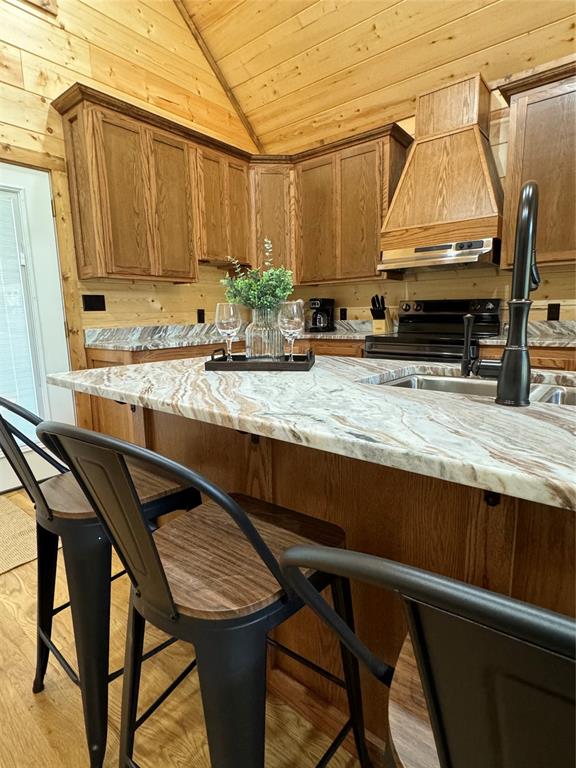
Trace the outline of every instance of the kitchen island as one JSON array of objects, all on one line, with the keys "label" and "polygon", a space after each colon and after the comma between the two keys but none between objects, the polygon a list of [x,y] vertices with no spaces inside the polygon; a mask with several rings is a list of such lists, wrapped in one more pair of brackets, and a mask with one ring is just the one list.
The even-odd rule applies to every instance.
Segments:
[{"label": "kitchen island", "polygon": [[[135,433],[140,443],[197,469],[227,489],[242,492],[339,523],[347,531],[348,547],[423,567],[568,614],[574,612],[574,513],[576,506],[575,446],[576,410],[570,406],[536,403],[527,408],[505,408],[484,397],[404,389],[385,385],[391,380],[414,372],[457,376],[456,366],[321,356],[309,373],[204,372],[204,359],[130,365],[51,375],[50,383],[99,397],[121,400],[134,406]],[[270,675],[271,686],[328,731],[339,727],[343,699],[331,685],[285,658],[276,657]],[[359,634],[392,663],[405,635],[404,618],[394,597],[361,586],[354,591]],[[331,637],[319,630],[310,616],[298,615],[280,630],[278,639],[328,666],[337,665],[338,651]],[[368,679],[365,686],[368,729],[380,736],[385,735],[384,692]],[[567,386],[576,386],[576,373],[534,371],[534,381]],[[318,706],[308,692],[309,688],[333,706]]]}]

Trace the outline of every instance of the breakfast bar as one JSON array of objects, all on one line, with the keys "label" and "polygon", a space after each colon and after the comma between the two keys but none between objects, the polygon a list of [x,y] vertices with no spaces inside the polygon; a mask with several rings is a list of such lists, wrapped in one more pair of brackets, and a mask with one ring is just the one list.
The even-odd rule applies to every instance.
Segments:
[{"label": "breakfast bar", "polygon": [[[247,494],[340,524],[346,531],[347,547],[425,568],[567,614],[574,612],[574,511],[576,507],[575,447],[576,411],[570,406],[538,401],[523,409],[496,405],[492,397],[410,389],[390,384],[409,375],[459,376],[457,366],[319,356],[310,372],[206,372],[203,358],[105,368],[50,375],[50,384],[130,404],[139,443],[196,469],[226,489]],[[278,654],[271,663],[269,686],[323,729],[331,730],[343,721],[344,697],[322,678]],[[359,635],[388,661],[394,662],[406,633],[404,617],[393,597],[364,587],[354,590]],[[277,639],[320,663],[338,663],[336,640],[312,628],[312,616],[298,614],[280,629]],[[383,689],[371,679],[364,680],[367,726],[374,742],[384,737]],[[533,370],[534,390],[576,386],[576,373]]]}]

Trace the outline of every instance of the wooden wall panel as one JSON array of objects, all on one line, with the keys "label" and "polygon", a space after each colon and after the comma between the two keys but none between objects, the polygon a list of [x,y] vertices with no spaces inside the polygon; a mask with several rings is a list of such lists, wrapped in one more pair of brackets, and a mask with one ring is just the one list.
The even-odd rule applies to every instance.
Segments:
[{"label": "wooden wall panel", "polygon": [[488,79],[502,78],[521,70],[574,54],[573,30],[575,10],[572,0],[549,0],[538,2],[511,0],[459,0],[451,3],[438,0],[280,0],[257,4],[249,0],[207,3],[203,0],[185,0],[187,8],[239,102],[268,152],[287,152],[322,143],[410,116],[414,111],[414,97],[421,92],[479,70]]}]

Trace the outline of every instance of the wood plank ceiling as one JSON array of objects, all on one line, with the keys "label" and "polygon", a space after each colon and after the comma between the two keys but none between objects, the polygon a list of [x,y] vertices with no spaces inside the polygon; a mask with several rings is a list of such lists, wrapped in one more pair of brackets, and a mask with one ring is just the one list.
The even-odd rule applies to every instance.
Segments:
[{"label": "wood plank ceiling", "polygon": [[415,94],[478,70],[490,81],[574,54],[575,0],[182,0],[185,7],[266,152],[290,152],[414,115]]}]

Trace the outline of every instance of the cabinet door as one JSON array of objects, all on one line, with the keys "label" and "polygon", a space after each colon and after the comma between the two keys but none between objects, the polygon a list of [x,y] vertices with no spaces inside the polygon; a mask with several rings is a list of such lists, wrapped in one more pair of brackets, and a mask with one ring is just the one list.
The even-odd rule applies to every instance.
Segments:
[{"label": "cabinet door", "polygon": [[155,246],[154,274],[165,277],[193,280],[197,280],[197,258],[198,250],[196,176],[196,148],[184,140],[163,133],[151,131],[147,133],[153,193],[154,232]]},{"label": "cabinet door", "polygon": [[209,261],[223,262],[228,255],[228,244],[226,222],[226,159],[218,153],[203,149],[199,150],[200,160],[201,195],[200,208],[202,218],[204,239],[202,258]]},{"label": "cabinet door", "polygon": [[336,169],[335,154],[303,162],[297,166],[299,231],[297,263],[297,277],[299,283],[326,281],[338,278],[337,263],[336,191]]},{"label": "cabinet door", "polygon": [[376,142],[372,142],[343,151],[338,154],[337,169],[340,181],[339,223],[340,243],[340,264],[339,277],[344,278],[375,277],[379,255],[379,244],[381,224],[381,159],[380,145]]},{"label": "cabinet door", "polygon": [[102,110],[97,113],[95,121],[95,141],[100,201],[100,211],[104,232],[107,273],[112,275],[149,276],[152,272],[152,245],[150,237],[150,206],[151,192],[145,152],[144,129],[142,124],[113,112]]},{"label": "cabinet door", "polygon": [[511,104],[510,135],[506,183],[505,224],[503,240],[503,257],[508,266],[513,264],[517,207],[522,184],[528,180],[535,180],[539,187],[539,208],[537,232],[537,258],[539,263],[569,262],[576,259],[576,220],[574,213],[576,206],[576,77],[562,82],[518,96]]},{"label": "cabinet door", "polygon": [[227,163],[227,218],[229,241],[228,254],[241,263],[249,263],[250,239],[249,206],[248,181],[248,164],[238,160],[229,159]]},{"label": "cabinet door", "polygon": [[252,168],[252,186],[254,205],[255,229],[255,261],[257,266],[262,266],[265,257],[264,248],[264,240],[269,239],[272,245],[272,262],[274,267],[283,266],[292,269],[290,178],[291,170],[289,166],[261,165]]}]

